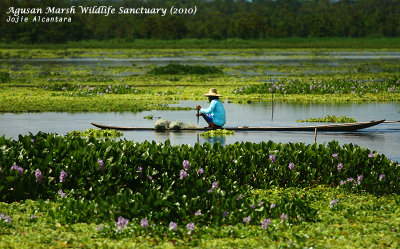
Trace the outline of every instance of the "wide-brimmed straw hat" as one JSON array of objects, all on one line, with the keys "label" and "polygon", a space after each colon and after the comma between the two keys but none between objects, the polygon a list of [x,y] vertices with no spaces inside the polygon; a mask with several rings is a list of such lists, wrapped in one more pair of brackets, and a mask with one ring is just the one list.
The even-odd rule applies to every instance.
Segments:
[{"label": "wide-brimmed straw hat", "polygon": [[208,93],[204,94],[204,96],[211,97],[216,96],[214,97],[219,97],[223,96],[217,93],[217,89],[215,88],[211,88]]}]

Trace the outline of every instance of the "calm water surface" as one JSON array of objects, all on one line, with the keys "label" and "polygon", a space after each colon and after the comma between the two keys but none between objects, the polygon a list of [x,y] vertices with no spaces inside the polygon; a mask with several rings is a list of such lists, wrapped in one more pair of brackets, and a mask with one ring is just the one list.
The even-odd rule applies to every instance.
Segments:
[{"label": "calm water surface", "polygon": [[[389,120],[400,120],[400,103],[369,103],[327,104],[274,103],[276,104],[261,102],[241,105],[230,103],[224,103],[227,113],[227,126],[289,126],[310,125],[310,123],[296,123],[296,120],[314,117],[322,117],[330,115],[353,117],[359,122],[384,119]],[[186,123],[196,123],[195,110],[191,111],[151,111],[136,113],[50,113],[0,114],[0,135],[4,135],[8,138],[15,138],[20,134],[36,133],[40,131],[62,134],[75,130],[83,130],[94,127],[89,123],[94,122],[102,124],[120,126],[153,127],[157,119],[149,120],[142,118],[148,115],[165,118],[172,121],[180,120]],[[147,140],[152,141],[163,142],[168,139],[174,144],[190,144],[210,142],[219,142],[223,144],[231,144],[239,141],[259,142],[271,140],[275,142],[303,142],[307,144],[314,143],[314,132],[278,132],[274,131],[268,132],[237,132],[233,135],[215,139],[206,139],[198,136],[199,132],[164,132],[142,131],[124,131],[124,138],[140,142]],[[317,137],[317,142],[321,143],[336,140],[343,144],[351,143],[366,147],[386,155],[393,160],[400,161],[400,122],[391,124],[382,124],[357,132],[334,133],[330,132],[320,132]],[[179,104],[179,106],[188,106],[193,107],[197,104],[208,106],[208,102],[197,102],[186,101]],[[206,126],[205,122],[200,119],[200,126]]]}]

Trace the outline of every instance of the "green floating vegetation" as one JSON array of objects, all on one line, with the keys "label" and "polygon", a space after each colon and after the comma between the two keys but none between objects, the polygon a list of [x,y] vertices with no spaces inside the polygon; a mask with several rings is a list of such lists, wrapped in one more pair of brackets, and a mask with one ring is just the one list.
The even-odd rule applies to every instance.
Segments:
[{"label": "green floating vegetation", "polygon": [[87,129],[84,131],[73,131],[70,133],[65,134],[67,135],[72,134],[73,136],[78,137],[86,137],[105,138],[115,138],[123,136],[123,134],[121,131],[112,129],[99,129],[89,128],[91,129]]},{"label": "green floating vegetation", "polygon": [[[85,243],[94,239],[98,242],[136,239],[134,242],[143,245],[165,243],[184,245],[200,245],[216,238],[221,239],[263,238],[274,243],[295,243],[302,247],[317,243],[314,233],[323,238],[327,233],[321,234],[321,227],[331,232],[330,244],[334,236],[343,241],[343,231],[364,237],[367,232],[374,236],[377,229],[387,231],[379,234],[381,241],[395,235],[399,222],[395,218],[400,206],[400,165],[375,152],[353,144],[341,145],[335,140],[326,144],[282,143],[277,144],[271,141],[259,143],[238,143],[226,146],[203,144],[172,146],[168,140],[164,143],[148,142],[136,143],[132,141],[75,137],[71,134],[66,136],[41,133],[34,135],[19,135],[17,140],[0,137],[0,210],[0,233],[14,242],[24,240],[26,236],[15,236],[26,232],[29,239],[42,232],[57,230],[57,234],[50,231],[50,237],[41,237],[41,243],[81,243],[79,237],[67,241],[64,236],[86,231],[91,236]],[[8,242],[4,238],[0,244]]]},{"label": "green floating vegetation", "polygon": [[346,94],[361,95],[367,93],[400,93],[400,79],[398,76],[388,77],[385,81],[369,81],[340,79],[318,80],[319,81],[311,80],[293,79],[283,80],[276,82],[268,82],[260,84],[237,88],[232,92],[237,95],[248,94],[269,94],[273,93],[286,94]]},{"label": "green floating vegetation", "polygon": [[326,117],[320,118],[315,118],[301,119],[296,121],[299,122],[319,122],[336,123],[354,123],[357,121],[353,118],[347,117],[345,116],[337,117],[334,115],[327,115]]},{"label": "green floating vegetation", "polygon": [[1,71],[0,72],[0,83],[6,83],[10,81],[11,79],[10,73],[9,72]]},{"label": "green floating vegetation", "polygon": [[149,70],[148,74],[160,75],[167,74],[175,74],[179,75],[192,74],[223,74],[222,70],[214,66],[200,65],[189,65],[173,64],[169,64],[165,66],[160,66],[153,68],[150,72]]},{"label": "green floating vegetation", "polygon": [[233,130],[219,129],[215,129],[217,130],[213,130],[202,132],[201,131],[200,136],[205,137],[224,136],[227,135],[233,135],[234,133],[234,131]]},{"label": "green floating vegetation", "polygon": [[151,120],[155,117],[153,115],[149,115],[142,118]]}]

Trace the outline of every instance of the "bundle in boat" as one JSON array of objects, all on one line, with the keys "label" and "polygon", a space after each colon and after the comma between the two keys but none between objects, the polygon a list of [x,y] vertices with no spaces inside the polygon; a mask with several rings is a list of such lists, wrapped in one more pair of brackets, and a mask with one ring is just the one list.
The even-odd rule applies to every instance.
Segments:
[{"label": "bundle in boat", "polygon": [[179,120],[175,121],[172,122],[166,119],[159,119],[155,124],[155,126],[154,126],[157,131],[174,130],[178,130],[190,128],[200,128],[200,126],[193,124],[186,124]]}]

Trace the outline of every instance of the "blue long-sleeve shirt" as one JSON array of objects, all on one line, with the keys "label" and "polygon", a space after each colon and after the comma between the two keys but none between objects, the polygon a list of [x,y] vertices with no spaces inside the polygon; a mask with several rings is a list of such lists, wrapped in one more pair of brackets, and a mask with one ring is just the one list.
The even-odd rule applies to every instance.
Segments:
[{"label": "blue long-sleeve shirt", "polygon": [[209,107],[205,109],[206,108],[201,108],[200,111],[200,113],[207,114],[211,114],[213,117],[213,122],[215,125],[222,126],[226,123],[226,116],[224,107],[221,101],[217,99],[213,99],[215,100],[212,100]]}]

